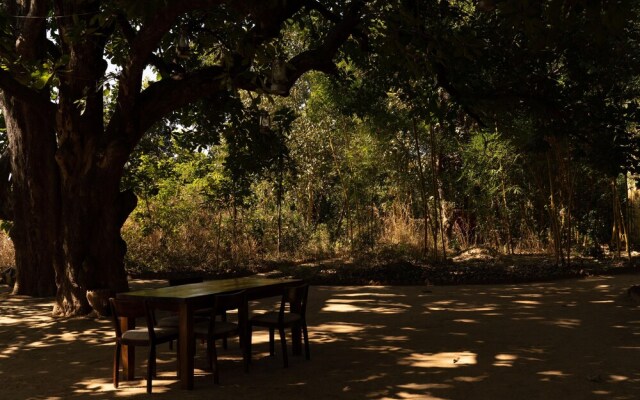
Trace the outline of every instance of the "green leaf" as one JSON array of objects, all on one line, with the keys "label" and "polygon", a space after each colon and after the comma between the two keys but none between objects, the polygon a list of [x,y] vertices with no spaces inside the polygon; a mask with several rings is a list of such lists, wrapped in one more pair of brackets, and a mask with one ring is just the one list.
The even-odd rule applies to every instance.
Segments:
[{"label": "green leaf", "polygon": [[53,75],[53,72],[49,70],[36,70],[31,73],[31,85],[36,89],[40,90],[44,88],[48,84],[50,80]]}]

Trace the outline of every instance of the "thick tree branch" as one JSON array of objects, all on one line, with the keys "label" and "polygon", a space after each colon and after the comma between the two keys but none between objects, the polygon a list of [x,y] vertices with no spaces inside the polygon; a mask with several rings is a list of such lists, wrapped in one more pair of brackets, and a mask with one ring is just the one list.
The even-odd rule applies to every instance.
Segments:
[{"label": "thick tree branch", "polygon": [[[48,0],[30,0],[21,8],[13,1],[6,2],[2,7],[12,19],[13,33],[9,33],[6,37],[9,41],[15,38],[15,43],[11,46],[5,46],[0,50],[0,54],[5,63],[28,62],[32,62],[39,59],[45,51],[47,41],[45,35],[46,16],[48,11]],[[5,70],[0,69],[0,89],[7,95],[13,96],[23,101],[34,101],[42,103],[40,94],[17,81],[12,74]],[[40,104],[47,109],[50,104]],[[22,11],[26,15],[18,15]]]},{"label": "thick tree branch", "polygon": [[[184,68],[180,65],[175,63],[168,63],[154,53],[151,53],[147,62],[158,70],[163,78],[169,78],[172,74],[185,72]],[[117,20],[123,34],[128,43],[131,44],[135,42],[137,34],[134,28],[132,27],[124,14],[120,13],[117,16]]]},{"label": "thick tree branch", "polygon": [[124,67],[120,84],[120,96],[119,103],[124,102],[126,105],[126,99],[136,95],[140,88],[142,72],[146,65],[149,57],[158,46],[158,44],[164,35],[174,26],[177,19],[182,15],[190,11],[209,8],[215,5],[219,5],[222,0],[172,0],[167,6],[153,14],[154,15],[143,23],[143,28],[139,31],[131,45],[130,56],[128,62]]},{"label": "thick tree branch", "polygon": [[[141,94],[139,105],[140,124],[139,128],[142,133],[155,122],[167,114],[203,97],[227,90],[227,83],[231,80],[236,88],[252,91],[270,91],[269,78],[261,77],[245,69],[230,72],[219,66],[214,66],[199,71],[189,75],[180,80],[164,80],[153,84]],[[335,68],[332,60],[340,47],[349,37],[351,32],[358,24],[360,20],[360,12],[365,2],[354,2],[342,19],[328,34],[323,45],[315,49],[304,52],[292,59],[287,65],[287,92],[299,77],[306,72],[314,69],[326,72],[333,72]],[[263,86],[266,81],[268,86]]]},{"label": "thick tree branch", "polygon": [[[131,45],[129,58],[124,66],[120,77],[116,111],[113,116],[107,129],[105,140],[112,142],[121,142],[126,141],[132,144],[136,143],[135,136],[138,136],[139,127],[134,123],[138,120],[130,114],[136,109],[136,102],[140,93],[142,82],[142,74],[151,55],[164,35],[173,27],[180,16],[190,11],[209,8],[220,4],[223,0],[171,0],[164,8],[156,12],[144,22],[142,29],[138,31]],[[127,125],[122,125],[125,121]]]},{"label": "thick tree branch", "polygon": [[[278,80],[278,82],[271,81],[272,93],[283,95],[288,94],[289,90],[302,75],[308,71],[315,70],[331,74],[336,72],[336,68],[333,62],[333,60],[339,49],[349,38],[360,22],[362,8],[364,7],[365,1],[354,1],[344,15],[343,19],[333,27],[326,37],[322,45],[316,48],[305,51],[288,61],[283,72],[286,76],[279,78],[271,77],[272,80]],[[241,80],[237,82],[239,87],[249,90],[256,90],[251,81]]]},{"label": "thick tree branch", "polygon": [[19,54],[27,60],[36,60],[43,49],[43,44],[46,39],[45,32],[46,20],[45,18],[49,10],[49,0],[30,0],[28,10],[16,42],[16,49]]},{"label": "thick tree branch", "polygon": [[[164,79],[151,85],[146,89],[132,98],[131,106],[127,108],[118,108],[112,117],[106,135],[109,142],[107,152],[117,152],[121,154],[132,149],[144,133],[156,122],[168,114],[204,97],[228,92],[229,84],[236,88],[285,95],[300,76],[311,69],[329,72],[335,72],[333,59],[343,43],[347,41],[353,31],[359,24],[364,1],[354,1],[342,15],[342,19],[331,29],[320,46],[314,49],[306,51],[294,57],[286,64],[284,90],[279,89],[281,82],[274,86],[273,76],[261,76],[250,70],[254,49],[246,53],[237,52],[230,65],[207,67],[174,79]],[[270,20],[265,10],[255,11],[257,6],[253,3],[254,8],[243,9],[256,19],[256,28],[248,32],[248,36],[243,42],[253,49],[262,43],[278,36],[283,22],[294,15],[304,6],[305,2],[285,2],[285,7],[279,10],[274,10]],[[126,121],[133,121],[136,125],[123,130]],[[137,34],[135,42],[141,41],[141,33]],[[121,85],[130,77],[124,76]],[[126,67],[123,75],[127,73]]]},{"label": "thick tree branch", "polygon": [[233,2],[232,6],[234,6],[247,15],[251,16],[255,23],[255,27],[249,31],[238,47],[237,51],[240,57],[247,59],[253,58],[256,49],[263,43],[278,36],[285,21],[292,17],[304,7],[306,1],[300,0],[290,0],[282,3],[280,8],[270,8],[271,2],[261,2],[260,0],[252,3],[246,2]]},{"label": "thick tree branch", "polygon": [[[143,27],[135,36],[131,45],[130,57],[124,68],[120,79],[117,103],[118,107],[109,124],[106,137],[108,141],[118,140],[119,135],[126,135],[139,136],[140,126],[120,126],[125,121],[131,121],[137,119],[127,117],[133,110],[143,108],[135,105],[140,92],[142,73],[162,37],[170,30],[180,16],[189,11],[208,8],[221,4],[222,0],[173,0],[164,9],[155,13],[153,17],[143,23]],[[263,19],[258,22],[254,32],[250,32],[248,38],[253,43],[247,48],[253,48],[263,41],[276,36],[279,31],[280,24],[300,8],[301,1],[291,1],[285,3],[284,11],[280,10],[277,18],[269,19],[267,13]],[[232,7],[243,10],[243,12],[254,12],[258,9],[264,9],[264,3],[260,1],[253,2],[230,2]],[[248,67],[242,65],[241,59],[247,59],[245,54],[237,54],[235,63],[231,67],[236,69],[236,73],[240,73]],[[138,139],[130,138],[126,139],[135,143]],[[126,33],[130,36],[132,32]],[[201,89],[196,92],[201,93]],[[249,55],[253,56],[253,52]]]},{"label": "thick tree branch", "polygon": [[221,66],[212,66],[188,75],[181,79],[166,79],[152,84],[141,94],[139,103],[140,127],[140,136],[156,122],[171,112],[179,109],[201,98],[225,91],[226,93],[229,74]]},{"label": "thick tree branch", "polygon": [[53,115],[55,108],[53,104],[45,99],[45,97],[40,93],[20,83],[12,77],[10,73],[4,70],[0,69],[0,89],[7,95],[14,97],[22,102],[36,104],[41,111],[45,114]]}]

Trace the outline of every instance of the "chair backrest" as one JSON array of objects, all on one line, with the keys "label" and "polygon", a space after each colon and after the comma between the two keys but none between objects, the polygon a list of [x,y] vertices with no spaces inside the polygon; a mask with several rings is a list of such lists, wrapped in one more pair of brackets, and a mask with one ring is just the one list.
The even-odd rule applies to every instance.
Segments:
[{"label": "chair backrest", "polygon": [[280,309],[280,318],[283,318],[284,314],[286,311],[286,306],[289,305],[289,311],[298,314],[305,319],[309,285],[305,283],[300,285],[287,287],[284,291]]},{"label": "chair backrest", "polygon": [[235,292],[216,295],[214,299],[214,306],[212,312],[210,329],[213,329],[215,324],[215,316],[222,314],[226,316],[226,311],[233,310],[237,310],[238,314],[238,325],[243,329],[246,325],[248,317],[248,301],[246,291],[243,290]]},{"label": "chair backrest", "polygon": [[246,291],[243,290],[231,293],[219,294],[215,296],[215,305],[216,311],[230,310],[237,309],[245,308],[247,305],[247,300]]},{"label": "chair backrest", "polygon": [[155,320],[153,313],[153,309],[147,301],[139,300],[135,300],[111,298],[109,300],[111,308],[111,312],[117,337],[120,338],[122,335],[122,328],[120,322],[120,318],[139,318],[144,317],[151,337],[155,338],[155,334],[154,330]]}]

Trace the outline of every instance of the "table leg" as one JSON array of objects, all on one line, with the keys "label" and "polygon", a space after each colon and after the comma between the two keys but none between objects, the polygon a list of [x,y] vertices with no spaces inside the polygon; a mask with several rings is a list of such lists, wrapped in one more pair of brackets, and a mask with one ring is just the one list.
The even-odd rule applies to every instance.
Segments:
[{"label": "table leg", "polygon": [[[126,380],[133,380],[135,377],[135,347],[123,345],[122,348],[121,358],[124,375]],[[135,318],[124,318],[120,318],[121,328],[123,332],[135,328]]]},{"label": "table leg", "polygon": [[184,303],[180,305],[179,314],[179,337],[178,341],[179,351],[179,358],[180,378],[181,388],[186,389],[193,389],[194,383],[194,359],[195,347],[193,331],[193,311],[189,304]]}]

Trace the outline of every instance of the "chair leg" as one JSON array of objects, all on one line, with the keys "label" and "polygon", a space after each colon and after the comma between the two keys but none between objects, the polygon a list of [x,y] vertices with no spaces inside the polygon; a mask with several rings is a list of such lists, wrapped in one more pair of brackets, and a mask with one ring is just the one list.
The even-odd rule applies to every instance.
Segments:
[{"label": "chair leg", "polygon": [[269,343],[270,347],[269,348],[270,352],[270,356],[274,356],[275,352],[274,345],[275,340],[274,335],[274,329],[275,328],[271,327],[269,329]]},{"label": "chair leg", "polygon": [[282,346],[282,354],[284,366],[286,369],[288,366],[288,359],[286,343],[285,329],[283,325],[279,327],[280,338]]},{"label": "chair leg", "polygon": [[[228,348],[228,337],[229,336],[225,335],[223,337],[223,349],[227,350]],[[222,313],[221,318],[222,321],[225,322],[227,321],[227,316],[226,311]]]},{"label": "chair leg", "polygon": [[248,350],[247,344],[245,342],[245,346],[242,348],[244,368],[244,372],[247,373],[249,372],[250,354],[250,353]]},{"label": "chair leg", "polygon": [[150,349],[149,353],[147,373],[147,393],[152,393],[152,382],[155,369],[156,359],[156,350],[155,345],[149,345]]},{"label": "chair leg", "polygon": [[302,325],[303,338],[304,342],[305,350],[305,358],[310,361],[309,342],[308,335],[308,331],[306,321],[303,321],[301,325]]},{"label": "chair leg", "polygon": [[113,383],[115,388],[118,388],[119,384],[119,366],[121,355],[121,347],[120,343],[116,343],[115,352],[114,350],[113,371]]},{"label": "chair leg", "polygon": [[181,362],[180,360],[181,354],[179,350],[179,346],[176,346],[176,352],[177,370],[177,378],[180,379],[181,375],[180,368]]},{"label": "chair leg", "polygon": [[157,363],[155,357],[154,357],[152,373],[152,377],[155,378],[157,378]]},{"label": "chair leg", "polygon": [[217,356],[217,352],[215,344],[215,341],[212,340],[211,343],[212,366],[213,371],[214,381],[215,384],[219,384],[219,372]]},{"label": "chair leg", "polygon": [[245,354],[245,372],[248,372],[249,366],[251,362],[252,350],[252,327],[250,324],[247,328],[246,337],[246,341],[244,350]]},{"label": "chair leg", "polygon": [[213,342],[210,338],[206,340],[206,350],[207,360],[207,364],[210,369],[213,369],[213,357],[212,352]]},{"label": "chair leg", "polygon": [[223,347],[225,350],[228,349],[228,344],[227,335],[225,335],[222,340],[223,346]]}]

